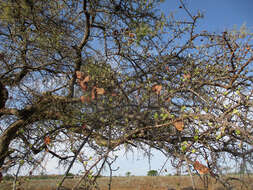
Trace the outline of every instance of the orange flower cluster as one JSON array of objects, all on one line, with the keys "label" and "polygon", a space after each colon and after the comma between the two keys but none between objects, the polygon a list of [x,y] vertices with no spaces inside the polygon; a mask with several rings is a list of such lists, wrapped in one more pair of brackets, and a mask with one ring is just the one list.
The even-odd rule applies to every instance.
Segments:
[{"label": "orange flower cluster", "polygon": [[[104,88],[99,88],[95,86],[93,86],[91,93],[91,98],[86,96],[81,96],[80,99],[82,103],[89,102],[92,100],[94,100],[96,97],[96,95],[101,95],[105,94],[105,92]],[[83,91],[86,91],[88,88],[88,83],[90,80],[90,76],[85,76],[85,74],[84,73],[80,71],[76,71],[76,76],[78,80],[79,84]]]},{"label": "orange flower cluster", "polygon": [[184,126],[184,122],[181,120],[177,121],[175,121],[174,124],[175,128],[179,131],[183,131]]}]

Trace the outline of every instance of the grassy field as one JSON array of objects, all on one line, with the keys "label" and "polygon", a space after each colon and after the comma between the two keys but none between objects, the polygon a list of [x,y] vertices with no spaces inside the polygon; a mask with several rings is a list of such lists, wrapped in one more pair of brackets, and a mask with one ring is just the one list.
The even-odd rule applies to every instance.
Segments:
[{"label": "grassy field", "polygon": [[[111,186],[111,190],[168,190],[168,188],[173,188],[179,190],[185,187],[191,186],[191,181],[190,177],[186,176],[174,176],[146,177],[148,176],[142,177],[113,177]],[[24,178],[21,180],[21,184],[18,186],[19,190],[55,190],[57,183],[61,179],[34,179],[28,180]],[[234,182],[233,184],[236,190],[253,190],[253,176],[249,177],[244,177],[244,179],[246,186],[242,187],[239,183]],[[98,181],[99,186],[101,190],[108,190],[108,186],[109,178],[107,177],[101,177]],[[11,181],[3,181],[0,185],[0,190],[8,190],[12,189],[12,185]],[[216,181],[211,181],[208,190],[222,190],[221,185],[214,182]],[[64,186],[70,189],[76,181],[76,179],[67,179],[64,184]],[[195,177],[196,187],[201,188],[203,187],[199,179]]]}]

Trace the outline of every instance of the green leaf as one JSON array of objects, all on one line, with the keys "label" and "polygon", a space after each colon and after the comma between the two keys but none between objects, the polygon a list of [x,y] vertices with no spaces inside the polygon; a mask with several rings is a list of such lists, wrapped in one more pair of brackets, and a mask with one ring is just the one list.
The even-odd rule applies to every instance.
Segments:
[{"label": "green leaf", "polygon": [[236,135],[240,135],[241,134],[240,130],[236,129],[238,130],[235,131]]},{"label": "green leaf", "polygon": [[236,109],[234,109],[232,113],[235,114],[237,114],[239,111]]},{"label": "green leaf", "polygon": [[168,114],[167,113],[163,113],[159,115],[162,117],[162,120],[166,120],[168,118]]},{"label": "green leaf", "polygon": [[20,160],[19,164],[20,162],[20,165],[24,165],[24,160]]},{"label": "green leaf", "polygon": [[182,106],[181,109],[181,111],[184,111],[186,108],[186,106]]},{"label": "green leaf", "polygon": [[83,161],[83,165],[85,166],[89,163],[87,161]]},{"label": "green leaf", "polygon": [[184,153],[187,148],[186,144],[185,146],[184,144],[182,147],[181,145],[181,149]]},{"label": "green leaf", "polygon": [[216,137],[216,141],[217,140],[221,139],[221,134],[220,134]]},{"label": "green leaf", "polygon": [[158,115],[157,111],[154,115],[154,118],[155,120],[158,119]]}]

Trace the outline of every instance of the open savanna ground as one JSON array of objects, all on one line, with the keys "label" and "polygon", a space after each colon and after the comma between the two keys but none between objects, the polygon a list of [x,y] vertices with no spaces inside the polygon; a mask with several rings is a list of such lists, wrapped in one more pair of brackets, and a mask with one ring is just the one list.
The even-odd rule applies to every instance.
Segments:
[{"label": "open savanna ground", "polygon": [[[111,184],[111,190],[167,190],[171,188],[178,190],[191,186],[191,178],[188,176],[167,176],[151,177],[147,176],[143,177],[139,176],[133,176],[131,177],[113,177]],[[55,190],[58,182],[60,181],[60,178],[47,179],[29,179],[31,180],[23,179],[21,180],[21,184],[17,187],[21,190]],[[232,182],[235,190],[253,190],[253,176],[245,176],[243,179],[244,183],[244,187],[236,181]],[[98,179],[98,183],[100,190],[109,190],[109,177],[102,177]],[[221,190],[223,189],[221,185],[213,180],[209,181],[209,186],[208,190]],[[7,190],[12,189],[12,181],[3,181],[0,185],[0,190]],[[64,182],[64,186],[67,189],[71,189],[74,183],[79,179],[68,179]],[[196,187],[203,188],[202,184],[198,177],[195,178]]]}]

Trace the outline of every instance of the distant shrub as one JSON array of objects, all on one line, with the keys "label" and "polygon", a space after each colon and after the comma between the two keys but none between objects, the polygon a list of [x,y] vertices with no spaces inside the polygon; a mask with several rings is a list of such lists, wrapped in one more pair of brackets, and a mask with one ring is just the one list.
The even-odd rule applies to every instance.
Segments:
[{"label": "distant shrub", "polygon": [[70,173],[67,174],[68,178],[70,176],[76,176],[74,174]]},{"label": "distant shrub", "polygon": [[128,177],[131,175],[131,172],[128,171],[128,173],[127,171],[125,175]]},{"label": "distant shrub", "polygon": [[150,170],[149,172],[148,170],[147,176],[158,176],[158,174],[157,170]]},{"label": "distant shrub", "polygon": [[13,176],[9,174],[8,174],[4,176],[3,179],[4,180],[11,181],[9,180],[14,180],[14,176]]},{"label": "distant shrub", "polygon": [[37,178],[35,179],[50,179],[51,178],[50,175],[40,175],[35,177]]}]

